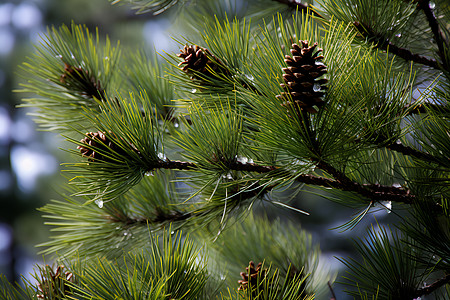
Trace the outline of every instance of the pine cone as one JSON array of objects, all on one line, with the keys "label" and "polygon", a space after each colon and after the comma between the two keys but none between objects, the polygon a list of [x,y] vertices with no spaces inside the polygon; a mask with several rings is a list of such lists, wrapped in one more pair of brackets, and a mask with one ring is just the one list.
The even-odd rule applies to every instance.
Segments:
[{"label": "pine cone", "polygon": [[111,150],[119,153],[123,153],[124,151],[114,143],[106,136],[104,132],[99,131],[94,133],[92,132],[86,133],[86,137],[80,141],[84,144],[90,146],[88,147],[81,145],[76,148],[80,150],[82,157],[88,157],[90,161],[102,160],[103,161],[108,161],[108,158],[102,155],[101,153],[97,152],[91,148],[92,147],[98,148],[107,152],[111,152]]},{"label": "pine cone", "polygon": [[200,75],[201,74],[207,77],[218,79],[217,75],[222,74],[227,74],[226,68],[221,60],[213,55],[208,49],[201,47],[197,45],[190,45],[192,46],[185,45],[183,49],[179,51],[183,53],[177,54],[177,56],[185,60],[178,64],[183,71],[190,75],[191,79],[202,79]]},{"label": "pine cone", "polygon": [[64,266],[62,265],[58,266],[55,273],[53,270],[53,268],[48,265],[45,266],[45,271],[41,271],[41,277],[38,284],[38,292],[35,296],[39,299],[61,299],[65,296],[70,294],[70,288],[67,282],[74,282],[74,277],[72,272],[67,271],[63,273]]},{"label": "pine cone", "polygon": [[250,260],[249,265],[246,269],[248,273],[243,272],[239,273],[242,278],[242,280],[237,281],[240,285],[238,289],[240,291],[246,290],[248,287],[250,282],[250,285],[252,289],[252,293],[256,293],[258,285],[259,282],[260,284],[267,274],[267,270],[265,269],[261,269],[262,267],[262,263],[260,263],[255,267],[254,262]]},{"label": "pine cone", "polygon": [[74,67],[64,62],[64,73],[60,77],[60,81],[63,85],[69,89],[74,90],[78,92],[82,95],[89,98],[94,98],[103,99],[105,96],[105,91],[102,89],[100,81],[93,76],[91,76],[87,70],[84,70],[80,67]]},{"label": "pine cone", "polygon": [[324,96],[325,84],[329,81],[326,79],[318,79],[327,73],[326,66],[319,61],[323,59],[323,56],[318,54],[323,50],[319,48],[316,52],[317,42],[308,47],[308,41],[299,41],[301,45],[293,43],[291,49],[292,57],[285,55],[285,61],[289,67],[283,69],[284,73],[283,76],[285,83],[280,86],[289,90],[276,97],[285,101],[282,105],[288,108],[290,112],[292,109],[298,114],[304,111],[311,113],[317,113],[316,107],[322,107],[325,103],[322,98]]}]

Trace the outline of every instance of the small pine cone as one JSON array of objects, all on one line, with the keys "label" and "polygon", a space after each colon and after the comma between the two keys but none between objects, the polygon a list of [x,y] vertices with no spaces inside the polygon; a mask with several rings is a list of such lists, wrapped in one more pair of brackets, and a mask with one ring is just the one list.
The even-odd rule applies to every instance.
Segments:
[{"label": "small pine cone", "polygon": [[285,83],[280,86],[288,90],[280,95],[276,97],[285,101],[281,104],[290,110],[293,109],[298,114],[302,111],[313,113],[317,113],[316,107],[321,107],[326,103],[323,101],[324,91],[326,88],[327,79],[318,79],[328,72],[325,65],[319,61],[323,60],[323,56],[319,55],[322,49],[316,49],[318,43],[314,43],[312,46],[308,46],[308,41],[299,41],[301,46],[293,42],[291,50],[292,56],[285,55],[285,61],[288,67],[283,69],[284,72],[283,77]]},{"label": "small pine cone", "polygon": [[239,280],[238,282],[240,285],[238,289],[240,291],[246,290],[250,284],[252,291],[256,291],[259,282],[260,284],[267,274],[267,270],[265,269],[261,269],[262,267],[262,263],[258,263],[258,264],[255,269],[255,265],[253,261],[250,261],[248,267],[246,267],[247,273],[243,272],[239,273],[243,280]]},{"label": "small pine cone", "polygon": [[213,55],[208,49],[201,47],[197,45],[190,45],[192,46],[185,45],[183,49],[180,49],[181,54],[177,54],[178,58],[179,57],[185,60],[181,62],[177,65],[185,72],[190,75],[191,79],[201,79],[199,75],[201,74],[207,77],[217,78],[217,74],[222,74],[227,73],[226,69],[222,61],[218,58]]},{"label": "small pine cone", "polygon": [[90,146],[89,148],[83,145],[78,146],[77,149],[79,149],[82,156],[84,157],[88,157],[90,161],[94,161],[99,160],[106,161],[109,159],[100,153],[95,151],[91,147],[98,148],[102,150],[110,152],[112,150],[121,153],[124,151],[115,144],[106,136],[104,132],[99,131],[94,133],[92,132],[86,133],[86,136],[80,141],[84,144]]},{"label": "small pine cone", "polygon": [[65,296],[70,294],[70,288],[68,282],[74,283],[74,277],[72,272],[67,271],[63,273],[64,265],[59,265],[54,273],[53,268],[48,265],[45,266],[45,271],[41,271],[41,277],[38,284],[38,292],[35,296],[39,299],[61,299]]},{"label": "small pine cone", "polygon": [[74,67],[64,62],[64,73],[60,77],[60,83],[69,89],[74,90],[78,92],[82,95],[89,98],[94,98],[103,99],[105,96],[105,91],[102,89],[100,81],[93,76],[91,76],[87,70],[84,70],[80,67]]}]

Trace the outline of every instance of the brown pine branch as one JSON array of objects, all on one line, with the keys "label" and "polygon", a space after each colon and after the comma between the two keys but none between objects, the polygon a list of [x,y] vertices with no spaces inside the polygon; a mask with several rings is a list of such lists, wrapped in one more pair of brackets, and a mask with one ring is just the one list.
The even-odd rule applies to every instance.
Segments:
[{"label": "brown pine branch", "polygon": [[[304,184],[335,188],[344,191],[354,192],[374,202],[387,201],[399,202],[409,204],[414,204],[415,196],[410,194],[409,190],[399,187],[385,186],[377,184],[361,184],[351,180],[344,174],[325,162],[319,162],[317,167],[321,169],[334,177],[334,179],[307,174],[302,174],[296,177],[296,181]],[[240,162],[236,162],[228,166],[232,170],[238,171],[253,172],[263,174],[280,169],[274,166],[265,166],[252,163],[245,164]],[[189,162],[165,160],[154,165],[151,169],[169,169],[193,171],[200,169],[195,163]]]},{"label": "brown pine branch", "polygon": [[187,170],[194,170],[198,169],[198,167],[195,163],[189,162],[177,161],[173,161],[166,159],[168,160],[162,161],[153,168],[157,169],[155,168],[168,169]]},{"label": "brown pine branch", "polygon": [[415,292],[414,298],[417,298],[422,296],[431,294],[433,292],[439,288],[445,285],[450,283],[450,274],[447,274],[447,275],[431,284],[419,289]]},{"label": "brown pine branch", "polygon": [[402,188],[390,187],[374,184],[361,184],[350,179],[342,172],[325,162],[322,161],[318,163],[317,167],[321,169],[334,177],[336,180],[332,182],[329,186],[340,190],[354,192],[362,196],[375,202],[384,201],[400,202],[408,204],[412,204],[414,202],[415,196],[410,194],[409,190],[406,190]]},{"label": "brown pine branch", "polygon": [[405,60],[410,61],[421,64],[431,67],[435,69],[440,69],[436,60],[422,55],[412,53],[409,49],[399,47],[388,41],[384,42],[386,43],[382,43],[378,44],[382,49],[399,57],[400,57]]},{"label": "brown pine branch", "polygon": [[329,299],[331,300],[335,300],[337,299],[334,291],[330,282],[329,280],[328,283],[327,283],[332,295],[333,296]]},{"label": "brown pine branch", "polygon": [[408,156],[412,156],[417,158],[423,160],[434,163],[439,165],[441,164],[439,160],[432,155],[428,153],[417,150],[411,147],[407,146],[403,144],[399,141],[398,141],[391,144],[385,146],[387,149],[395,151],[403,154]]},{"label": "brown pine branch", "polygon": [[299,3],[294,0],[271,0],[274,1],[287,5],[292,8],[297,8],[300,10],[298,11],[305,10],[308,8],[307,4]]},{"label": "brown pine branch", "polygon": [[445,40],[441,30],[440,30],[438,21],[437,20],[432,9],[431,9],[429,0],[421,0],[419,1],[418,2],[418,8],[422,10],[424,13],[426,17],[430,27],[433,33],[437,46],[438,46],[439,54],[442,60],[445,61],[444,56],[445,50]]},{"label": "brown pine branch", "polygon": [[[307,11],[308,7],[309,7],[308,4],[304,4],[299,2],[297,2],[294,0],[271,0],[279,3],[284,4],[294,9],[298,9],[299,13],[301,11]],[[310,10],[309,12],[323,19],[325,18],[317,12],[313,10]]]},{"label": "brown pine branch", "polygon": [[143,217],[132,217],[128,215],[124,214],[120,211],[113,208],[108,211],[109,214],[105,217],[108,221],[116,223],[120,223],[126,226],[154,224],[160,224],[166,222],[171,222],[182,221],[188,219],[192,214],[185,212],[181,212],[177,210],[157,210],[153,216]]},{"label": "brown pine branch", "polygon": [[440,69],[439,68],[437,61],[431,58],[417,54],[412,53],[409,49],[399,47],[395,45],[388,40],[384,38],[381,34],[377,33],[369,26],[358,21],[354,21],[353,24],[355,27],[363,37],[372,39],[375,41],[376,47],[400,57],[405,60],[411,61],[431,67],[436,69]]},{"label": "brown pine branch", "polygon": [[409,146],[403,144],[399,141],[398,141],[388,144],[387,145],[385,141],[386,139],[382,137],[377,138],[379,139],[374,140],[374,143],[380,145],[378,146],[384,147],[390,150],[395,151],[404,155],[414,157],[424,161],[439,165],[442,165],[442,163],[439,159],[432,155],[426,152],[420,151]]}]

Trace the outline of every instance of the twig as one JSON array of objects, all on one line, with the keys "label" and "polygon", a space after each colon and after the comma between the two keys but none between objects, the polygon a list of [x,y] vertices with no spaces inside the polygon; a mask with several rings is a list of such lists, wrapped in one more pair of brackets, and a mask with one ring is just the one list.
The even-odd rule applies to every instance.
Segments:
[{"label": "twig", "polygon": [[435,69],[439,69],[437,62],[437,61],[431,58],[417,54],[412,53],[411,51],[405,48],[402,48],[395,45],[390,42],[386,41],[386,43],[380,43],[380,48],[382,47],[383,49],[404,59],[404,60],[411,61],[431,67]]},{"label": "twig", "polygon": [[[272,0],[289,6],[289,7],[297,9],[297,7],[299,11],[306,11],[308,8],[308,4],[304,4],[296,1],[294,0]],[[313,10],[310,10],[310,12],[314,14],[323,19],[325,18],[317,12]]]},{"label": "twig", "polygon": [[402,154],[415,157],[426,161],[431,162],[438,164],[441,164],[438,159],[437,159],[432,155],[428,154],[428,153],[417,150],[408,146],[403,145],[401,142],[397,141],[397,142],[387,145],[386,146],[387,149],[402,153]]},{"label": "twig", "polygon": [[328,283],[327,283],[332,295],[333,296],[329,299],[331,300],[335,300],[337,299],[333,289],[329,280]]},{"label": "twig", "polygon": [[133,217],[126,215],[119,211],[114,209],[109,211],[109,214],[105,218],[111,222],[120,223],[124,224],[126,226],[130,226],[138,224],[157,223],[171,222],[182,221],[187,219],[192,215],[187,212],[181,212],[177,210],[172,210],[168,211],[158,210],[155,212],[155,216],[153,218]]},{"label": "twig", "polygon": [[398,56],[408,61],[412,61],[418,63],[437,69],[439,69],[438,65],[436,60],[417,54],[412,53],[410,50],[396,46],[388,40],[383,38],[379,33],[374,32],[372,28],[366,24],[360,23],[359,21],[355,21],[353,24],[362,36],[375,39],[376,43],[376,47],[389,52]]},{"label": "twig", "polygon": [[420,151],[411,147],[407,146],[403,144],[399,141],[394,142],[390,144],[386,144],[384,139],[382,138],[384,137],[380,137],[373,142],[390,150],[395,151],[407,156],[412,156],[416,158],[420,159],[424,161],[433,163],[438,165],[442,165],[442,162],[434,156],[426,152]]},{"label": "twig", "polygon": [[177,161],[173,161],[166,159],[168,160],[163,161],[156,165],[155,166],[154,168],[168,169],[187,170],[193,170],[198,169],[198,167],[195,163],[189,162]]},{"label": "twig", "polygon": [[439,54],[442,60],[445,61],[444,56],[445,50],[444,52],[445,47],[444,42],[445,40],[439,27],[439,24],[430,6],[430,1],[428,0],[422,0],[418,2],[418,8],[421,9],[424,13],[427,19],[436,41],[439,50]]},{"label": "twig", "polygon": [[307,4],[300,3],[295,1],[296,0],[272,0],[280,3],[288,5],[290,7],[294,8],[298,8],[300,10],[306,10],[308,8],[307,5]]},{"label": "twig", "polygon": [[318,163],[317,167],[323,170],[333,176],[337,180],[329,183],[329,187],[331,187],[345,191],[355,192],[367,198],[376,202],[383,201],[387,201],[400,202],[408,204],[412,204],[415,199],[414,195],[410,194],[409,190],[406,190],[402,188],[390,187],[380,185],[376,184],[361,184],[353,181],[349,178],[342,172],[338,170],[329,164],[322,161]]},{"label": "twig", "polygon": [[419,289],[415,292],[414,298],[420,297],[421,296],[430,294],[442,286],[446,284],[450,283],[450,274],[447,274],[447,275],[431,284]]},{"label": "twig", "polygon": [[[388,201],[399,202],[407,204],[412,204],[415,200],[415,196],[410,194],[409,190],[399,187],[385,186],[377,184],[361,184],[351,180],[346,175],[325,162],[319,162],[317,167],[333,176],[335,180],[329,178],[306,174],[302,174],[296,177],[296,181],[301,183],[325,187],[329,187],[345,191],[355,192],[375,202],[384,201]],[[274,166],[265,166],[252,163],[244,164],[240,162],[236,162],[228,166],[231,170],[261,173],[268,173],[280,169]],[[151,169],[172,169],[192,171],[200,169],[195,163],[189,162],[166,160],[155,164]]]}]

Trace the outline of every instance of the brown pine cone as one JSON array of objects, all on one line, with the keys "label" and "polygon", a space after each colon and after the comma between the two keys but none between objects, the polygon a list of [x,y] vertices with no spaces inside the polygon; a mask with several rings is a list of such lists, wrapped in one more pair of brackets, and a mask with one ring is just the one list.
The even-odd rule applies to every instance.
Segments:
[{"label": "brown pine cone", "polygon": [[250,261],[248,267],[246,267],[247,273],[243,272],[239,273],[243,280],[239,280],[238,282],[240,285],[238,289],[239,290],[246,290],[250,284],[253,293],[253,289],[257,290],[258,283],[262,283],[261,282],[267,274],[266,275],[267,271],[266,269],[261,269],[262,267],[262,263],[259,263],[255,269],[255,265],[253,261]]},{"label": "brown pine cone", "polygon": [[192,46],[185,45],[183,49],[180,50],[181,53],[176,55],[184,60],[177,65],[185,72],[190,75],[191,79],[202,79],[201,76],[205,75],[203,76],[217,79],[218,75],[227,73],[226,69],[222,61],[218,58],[213,55],[208,49],[201,47],[197,45],[190,45]]},{"label": "brown pine cone", "polygon": [[53,268],[48,265],[45,266],[45,271],[41,271],[41,277],[38,284],[38,292],[35,296],[39,299],[59,299],[64,297],[62,296],[70,295],[70,288],[67,282],[74,282],[74,277],[72,272],[67,271],[63,273],[64,265],[59,265],[54,273]]},{"label": "brown pine cone", "polygon": [[327,73],[327,69],[325,65],[319,61],[323,60],[323,56],[319,55],[322,49],[316,49],[318,43],[315,43],[311,46],[308,45],[308,41],[299,41],[301,45],[294,43],[291,49],[292,56],[285,55],[285,61],[288,67],[283,69],[284,72],[283,77],[285,83],[280,86],[288,90],[280,95],[276,97],[285,101],[281,104],[289,109],[289,111],[293,110],[298,114],[305,111],[311,113],[318,113],[317,109],[325,104],[323,100],[324,92],[326,88],[327,79],[320,79],[323,75]]},{"label": "brown pine cone", "polygon": [[86,136],[80,141],[87,146],[81,145],[76,148],[79,149],[82,156],[84,157],[88,157],[89,161],[109,161],[108,157],[107,157],[96,151],[92,148],[94,147],[104,151],[105,152],[109,152],[114,151],[120,154],[124,154],[124,150],[119,147],[106,136],[104,132],[99,131],[94,133],[92,132],[86,133]]}]

